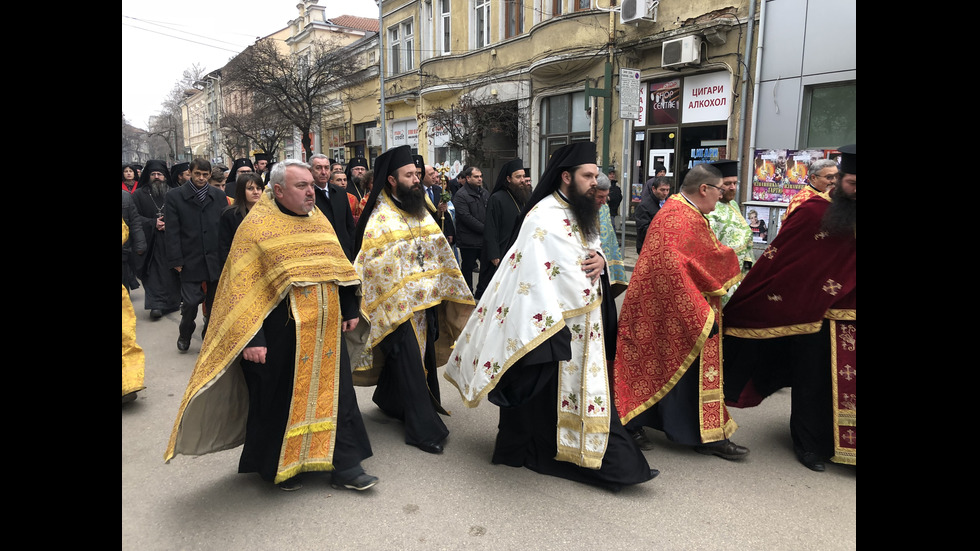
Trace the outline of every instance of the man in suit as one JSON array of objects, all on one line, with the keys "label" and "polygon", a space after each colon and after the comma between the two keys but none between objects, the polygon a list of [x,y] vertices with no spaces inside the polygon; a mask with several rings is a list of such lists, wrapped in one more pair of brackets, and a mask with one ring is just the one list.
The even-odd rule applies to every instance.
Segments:
[{"label": "man in suit", "polygon": [[331,183],[331,160],[324,154],[315,154],[310,159],[310,170],[314,179],[315,202],[318,209],[325,215],[332,225],[344,251],[349,261],[353,262],[355,253],[353,246],[353,238],[355,226],[353,215],[346,190],[336,185]]},{"label": "man in suit", "polygon": [[[208,183],[211,173],[211,164],[207,159],[196,158],[189,164],[190,180],[166,194],[165,207],[167,230],[164,235],[170,267],[180,274],[182,306],[177,347],[180,352],[187,352],[195,328],[198,306],[205,302],[207,291],[214,292],[222,267],[219,257],[219,222],[222,211],[228,206],[226,193]],[[206,312],[201,338],[207,330],[208,320]]]},{"label": "man in suit", "polygon": [[448,202],[442,200],[443,187],[436,183],[439,178],[439,173],[432,165],[423,165],[423,175],[420,179],[427,196],[432,204],[432,206],[436,208],[435,212],[430,211],[437,224],[439,224],[450,245],[454,245],[455,228],[452,217],[448,212]]}]

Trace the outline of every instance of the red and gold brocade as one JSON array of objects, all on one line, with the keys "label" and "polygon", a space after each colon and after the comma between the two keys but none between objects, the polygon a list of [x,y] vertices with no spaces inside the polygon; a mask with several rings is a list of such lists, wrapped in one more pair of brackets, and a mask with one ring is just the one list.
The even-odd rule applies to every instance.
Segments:
[{"label": "red and gold brocade", "polygon": [[642,252],[636,263],[621,309],[614,372],[614,387],[617,410],[624,424],[656,403],[673,388],[693,362],[700,356],[701,433],[706,443],[726,437],[735,429],[723,403],[720,336],[707,337],[716,321],[721,329],[720,299],[742,276],[735,251],[719,242],[702,213],[678,194],[670,197],[650,225]]}]

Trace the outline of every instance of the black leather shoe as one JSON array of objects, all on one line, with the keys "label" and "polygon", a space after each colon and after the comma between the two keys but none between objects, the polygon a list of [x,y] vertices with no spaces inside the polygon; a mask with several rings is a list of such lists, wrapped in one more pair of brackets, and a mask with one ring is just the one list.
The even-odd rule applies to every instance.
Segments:
[{"label": "black leather shoe", "polygon": [[150,313],[150,318],[153,320],[157,320],[163,317],[163,315],[164,315],[162,311],[158,309],[152,309]]},{"label": "black leather shoe", "polygon": [[277,484],[278,488],[285,491],[293,491],[298,490],[303,487],[297,477],[293,477]]},{"label": "black leather shoe", "polygon": [[750,449],[738,445],[727,439],[721,441],[697,446],[693,449],[699,453],[709,455],[714,455],[729,460],[734,460],[741,459],[748,455]]},{"label": "black leather shoe", "polygon": [[367,490],[377,484],[379,478],[366,473],[362,473],[349,481],[341,481],[334,479],[331,484],[336,488],[342,486],[346,488],[361,491]]},{"label": "black leather shoe", "polygon": [[185,352],[189,349],[190,339],[188,338],[179,337],[177,341],[177,349],[181,352]]},{"label": "black leather shoe", "polygon": [[432,443],[425,442],[415,445],[420,449],[425,452],[435,454],[439,454],[443,453],[444,448],[442,444],[438,443]]},{"label": "black leather shoe", "polygon": [[819,456],[812,452],[806,452],[799,448],[793,448],[799,461],[805,466],[811,470],[818,472],[825,472],[825,465],[823,461]]},{"label": "black leather shoe", "polygon": [[644,430],[641,426],[641,428],[634,432],[628,431],[634,442],[638,445],[641,450],[648,451],[654,449],[654,444],[649,439],[646,435]]},{"label": "black leather shoe", "polygon": [[660,473],[660,471],[656,469],[651,468],[650,471],[650,479],[656,478]]}]

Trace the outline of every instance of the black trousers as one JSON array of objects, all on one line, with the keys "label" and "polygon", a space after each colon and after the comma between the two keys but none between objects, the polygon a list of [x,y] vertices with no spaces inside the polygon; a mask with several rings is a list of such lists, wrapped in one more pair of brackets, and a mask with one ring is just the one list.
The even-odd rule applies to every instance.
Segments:
[{"label": "black trousers", "polygon": [[461,263],[460,267],[463,277],[472,293],[475,289],[473,283],[473,272],[481,253],[481,248],[460,247]]},{"label": "black trousers", "polygon": [[411,445],[426,443],[440,443],[448,436],[449,430],[440,417],[441,407],[437,371],[435,363],[435,336],[432,326],[427,332],[427,338],[425,358],[420,357],[416,336],[411,322],[407,321],[383,339],[375,353],[383,353],[385,360],[373,397],[375,404],[388,415],[403,421],[405,425],[405,443]]}]

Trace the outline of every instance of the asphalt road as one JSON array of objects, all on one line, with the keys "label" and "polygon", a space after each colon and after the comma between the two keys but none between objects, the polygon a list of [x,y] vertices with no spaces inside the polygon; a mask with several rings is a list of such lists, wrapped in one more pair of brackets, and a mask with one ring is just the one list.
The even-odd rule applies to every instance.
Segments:
[{"label": "asphalt road", "polygon": [[253,474],[237,474],[240,448],[197,457],[178,456],[165,465],[163,457],[180,401],[201,346],[200,323],[187,354],[175,350],[179,312],[152,322],[143,306],[143,289],[131,293],[137,315],[137,340],[146,352],[145,386],[135,402],[122,405],[122,549],[127,550],[326,550],[578,550],[593,549],[728,550],[831,550],[856,548],[856,467],[828,463],[825,473],[811,472],[795,460],[789,434],[789,389],[780,391],[756,408],[731,410],[739,428],[732,440],[752,450],[744,461],[731,462],[674,445],[659,432],[646,429],[657,447],[645,455],[661,476],[617,493],[519,468],[490,464],[497,423],[497,407],[485,402],[475,409],[465,408],[453,386],[442,381],[443,405],[453,414],[445,420],[451,432],[443,455],[431,455],[404,444],[402,426],[383,415],[371,401],[372,388],[356,389],[374,455],[363,463],[368,472],[381,478],[377,486],[365,492],[331,488],[326,476],[310,473],[299,491],[284,492]]}]

